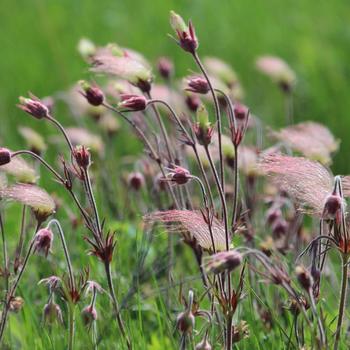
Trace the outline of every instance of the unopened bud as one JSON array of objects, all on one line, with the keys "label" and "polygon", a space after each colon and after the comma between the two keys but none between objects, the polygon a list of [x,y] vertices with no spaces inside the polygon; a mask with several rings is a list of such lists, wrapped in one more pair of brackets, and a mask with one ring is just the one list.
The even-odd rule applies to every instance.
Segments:
[{"label": "unopened bud", "polygon": [[61,323],[63,323],[62,313],[60,308],[58,304],[57,305],[54,301],[50,301],[49,303],[44,306],[43,313],[43,317],[45,324],[51,325],[52,324],[56,322]]},{"label": "unopened bud", "polygon": [[249,109],[245,106],[241,104],[237,103],[236,103],[234,107],[234,118],[235,120],[231,122],[230,128],[231,130],[231,135],[232,141],[235,146],[237,146],[242,142],[245,132],[247,128],[249,116]]},{"label": "unopened bud", "polygon": [[81,81],[79,82],[83,90],[82,94],[92,106],[100,106],[104,101],[104,94],[102,90],[96,85],[92,85],[85,81]]},{"label": "unopened bud", "polygon": [[266,221],[269,225],[273,224],[276,220],[282,217],[282,212],[280,208],[277,208],[273,206],[267,211],[266,216]]},{"label": "unopened bud", "polygon": [[184,311],[179,314],[177,318],[177,324],[176,322],[177,328],[182,334],[191,334],[195,324],[195,318],[192,312],[190,311]]},{"label": "unopened bud", "polygon": [[0,147],[0,166],[3,165],[10,163],[11,159],[11,153],[8,149]]},{"label": "unopened bud", "polygon": [[284,218],[283,217],[279,217],[281,218],[275,220],[272,226],[272,232],[274,236],[278,238],[285,235],[288,229],[288,224]]},{"label": "unopened bud", "polygon": [[173,63],[167,58],[166,57],[162,57],[160,58],[159,58],[157,66],[160,74],[163,78],[167,80],[173,75],[174,71]]},{"label": "unopened bud", "polygon": [[167,174],[166,178],[163,180],[173,182],[179,185],[181,185],[186,184],[190,179],[191,181],[192,177],[189,171],[186,169],[182,167],[178,166],[174,166],[174,168],[170,170],[169,174]]},{"label": "unopened bud", "polygon": [[124,110],[131,111],[144,111],[147,105],[147,101],[146,98],[142,95],[126,94],[122,94],[121,96],[121,100],[122,100],[118,105],[119,108]]},{"label": "unopened bud", "polygon": [[142,173],[138,172],[132,172],[134,173],[130,173],[128,177],[128,183],[129,187],[130,187],[136,191],[138,191],[143,187],[145,183],[145,179]]},{"label": "unopened bud", "polygon": [[76,146],[73,151],[73,155],[77,165],[83,169],[88,169],[91,163],[91,158],[89,150],[84,146]]},{"label": "unopened bud", "polygon": [[202,342],[200,342],[195,346],[195,350],[212,350],[212,346],[210,344],[207,339],[207,337],[205,337],[205,338],[200,341]]},{"label": "unopened bud", "polygon": [[45,118],[49,116],[49,110],[47,106],[38,98],[30,93],[30,98],[20,97],[19,98],[20,103],[17,106],[24,111],[38,119],[40,119]]},{"label": "unopened bud", "polygon": [[213,133],[214,130],[209,121],[208,113],[205,107],[202,104],[197,110],[197,122],[194,126],[194,131],[196,136],[199,143],[200,144],[204,146],[208,146],[211,142],[212,137]]},{"label": "unopened bud", "polygon": [[298,281],[303,288],[308,291],[309,291],[312,286],[313,280],[312,282],[312,278],[310,274],[304,267],[299,265],[299,266],[296,267],[295,271]]},{"label": "unopened bud", "polygon": [[83,323],[87,327],[91,327],[92,323],[97,320],[97,312],[93,305],[89,305],[83,309],[81,314]]},{"label": "unopened bud", "polygon": [[201,101],[199,97],[193,94],[191,94],[186,96],[185,102],[190,111],[195,112],[196,112],[200,105],[201,105]]},{"label": "unopened bud", "polygon": [[35,236],[34,240],[34,244],[33,249],[34,247],[34,252],[45,255],[46,258],[51,248],[53,240],[53,233],[50,229],[46,228],[43,228],[38,231]]},{"label": "unopened bud", "polygon": [[324,219],[335,219],[339,216],[341,209],[342,205],[342,201],[341,197],[337,194],[332,194],[327,197],[324,205],[323,216]]},{"label": "unopened bud", "polygon": [[231,271],[235,269],[242,263],[243,259],[242,255],[239,252],[231,250],[233,251],[226,251],[217,253],[211,256],[208,260],[206,265],[206,269],[207,271],[215,274],[219,274],[225,271]]},{"label": "unopened bud", "polygon": [[188,78],[187,82],[188,88],[187,86],[186,90],[194,93],[202,94],[206,94],[209,92],[210,88],[208,83],[206,79],[202,77],[198,76],[194,76],[196,77],[192,77]]}]

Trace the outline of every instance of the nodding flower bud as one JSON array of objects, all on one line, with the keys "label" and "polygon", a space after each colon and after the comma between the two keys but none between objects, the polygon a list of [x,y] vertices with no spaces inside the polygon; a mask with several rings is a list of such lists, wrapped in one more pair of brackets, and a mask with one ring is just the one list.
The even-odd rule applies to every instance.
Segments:
[{"label": "nodding flower bud", "polygon": [[135,191],[139,191],[145,184],[145,179],[142,173],[138,172],[132,172],[134,173],[130,173],[128,177],[128,183],[129,187],[135,190]]},{"label": "nodding flower bud", "polygon": [[82,320],[85,326],[90,328],[93,323],[93,322],[97,320],[97,312],[94,306],[92,304],[87,306],[82,310],[81,317],[82,315]]},{"label": "nodding flower bud", "polygon": [[195,77],[190,77],[187,79],[187,83],[188,87],[185,90],[196,93],[201,94],[206,94],[209,92],[210,88],[208,83],[206,79],[202,77],[198,76],[193,76]]},{"label": "nodding flower bud", "polygon": [[212,347],[208,341],[206,336],[195,346],[195,350],[212,350]]},{"label": "nodding flower bud", "polygon": [[121,97],[121,101],[118,105],[119,108],[125,111],[141,111],[145,110],[147,105],[147,101],[145,97],[142,95],[126,94],[122,94]]},{"label": "nodding flower bud", "polygon": [[60,308],[58,304],[56,304],[52,299],[50,302],[45,305],[43,311],[43,315],[44,323],[50,325],[56,322],[61,323],[63,323],[62,313]]},{"label": "nodding flower bud", "polygon": [[239,252],[231,250],[232,251],[226,251],[217,253],[211,256],[208,260],[205,267],[207,271],[215,274],[219,274],[225,271],[231,271],[235,269],[242,263],[243,259],[242,255]]},{"label": "nodding flower bud", "polygon": [[176,32],[179,46],[184,50],[189,53],[194,54],[198,47],[198,41],[196,37],[194,28],[190,20],[188,26],[185,23],[181,16],[172,11],[170,13],[170,23],[174,31]]},{"label": "nodding flower bud", "polygon": [[173,182],[179,185],[182,185],[187,183],[188,181],[192,179],[192,177],[189,171],[186,169],[182,167],[178,166],[175,166],[171,169],[169,169],[169,172],[163,180],[164,181],[168,181]]},{"label": "nodding flower bud", "polygon": [[19,98],[19,102],[20,102],[17,106],[24,111],[38,119],[40,119],[45,118],[49,116],[49,110],[47,106],[38,98],[32,94],[30,94],[30,98],[20,97]]},{"label": "nodding flower bud", "polygon": [[339,223],[341,214],[342,202],[343,202],[341,196],[337,194],[331,194],[326,198],[323,211],[322,217],[325,219],[330,219],[334,220],[335,218]]},{"label": "nodding flower bud", "polygon": [[183,334],[191,334],[195,324],[195,318],[191,310],[187,310],[183,312],[182,312],[177,316],[177,320],[176,325],[178,330]]},{"label": "nodding flower bud", "polygon": [[199,143],[200,144],[204,146],[208,146],[211,142],[212,137],[214,129],[213,128],[209,120],[208,113],[204,105],[201,105],[197,110],[197,122],[194,126],[194,131],[196,136]]},{"label": "nodding flower bud", "polygon": [[201,101],[199,97],[193,94],[190,94],[186,96],[185,102],[190,111],[195,112],[196,112],[200,105],[201,105]]},{"label": "nodding flower bud", "polygon": [[241,104],[237,103],[236,103],[233,110],[234,114],[234,120],[231,120],[230,122],[231,138],[233,143],[236,147],[242,142],[245,132],[247,128],[249,115],[249,109],[245,106]]},{"label": "nodding flower bud", "polygon": [[295,269],[295,271],[298,281],[303,288],[308,291],[309,291],[313,284],[312,277],[309,272],[304,267],[299,265]]},{"label": "nodding flower bud", "polygon": [[0,147],[0,166],[3,165],[10,163],[11,159],[11,153],[8,149]]},{"label": "nodding flower bud", "polygon": [[285,235],[288,229],[288,224],[286,220],[282,217],[276,219],[273,224],[272,227],[272,232],[275,237],[278,238]]},{"label": "nodding flower bud", "polygon": [[162,77],[167,80],[174,74],[174,67],[172,61],[171,61],[166,57],[160,57],[158,61],[157,66],[159,72]]},{"label": "nodding flower bud", "polygon": [[51,248],[53,240],[53,232],[48,228],[44,228],[39,230],[36,234],[34,238],[34,244],[33,249],[34,247],[34,252],[45,255],[46,258]]},{"label": "nodding flower bud", "polygon": [[99,106],[103,104],[104,100],[104,94],[102,90],[96,85],[92,85],[85,81],[80,81],[79,83],[81,87],[83,90],[81,93],[91,105],[95,106]]},{"label": "nodding flower bud", "polygon": [[84,146],[76,146],[73,151],[73,156],[76,162],[79,167],[86,170],[91,164],[91,158],[90,154],[89,149]]},{"label": "nodding flower bud", "polygon": [[271,225],[278,219],[282,217],[282,212],[280,208],[275,208],[277,207],[273,206],[267,211],[266,216],[266,222],[270,225]]}]

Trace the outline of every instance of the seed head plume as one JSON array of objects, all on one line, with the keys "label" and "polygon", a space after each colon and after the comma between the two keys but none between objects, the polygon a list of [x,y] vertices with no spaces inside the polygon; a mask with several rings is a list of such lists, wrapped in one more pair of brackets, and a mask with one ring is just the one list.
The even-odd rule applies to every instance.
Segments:
[{"label": "seed head plume", "polygon": [[33,167],[27,163],[24,159],[18,156],[11,158],[10,162],[1,166],[0,167],[0,172],[3,172],[9,175],[13,175],[16,180],[17,181],[23,183],[35,183],[37,179],[37,175]]}]

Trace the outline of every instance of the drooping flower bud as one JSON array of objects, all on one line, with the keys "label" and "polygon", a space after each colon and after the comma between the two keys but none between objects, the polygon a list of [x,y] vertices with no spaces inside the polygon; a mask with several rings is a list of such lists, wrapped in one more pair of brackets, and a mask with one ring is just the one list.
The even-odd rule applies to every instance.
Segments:
[{"label": "drooping flower bud", "polygon": [[177,316],[177,320],[176,325],[178,330],[183,334],[191,334],[195,324],[195,318],[192,312],[187,310],[183,312],[182,312]]},{"label": "drooping flower bud", "polygon": [[195,350],[212,350],[212,347],[208,341],[206,336],[195,346]]},{"label": "drooping flower bud", "polygon": [[188,87],[187,86],[186,90],[194,93],[202,94],[206,94],[209,92],[210,88],[208,83],[206,79],[200,76],[192,76],[194,77],[190,77],[187,79],[187,83]]},{"label": "drooping flower bud", "polygon": [[174,73],[174,67],[172,61],[166,57],[160,57],[157,64],[158,70],[161,76],[166,80],[168,80]]},{"label": "drooping flower bud", "polygon": [[274,237],[279,238],[287,233],[288,228],[288,224],[286,220],[282,217],[281,217],[277,219],[276,219],[272,225],[272,232]]},{"label": "drooping flower bud", "polygon": [[11,159],[11,152],[6,148],[2,148],[1,146],[0,151],[0,166],[3,165],[10,163]]},{"label": "drooping flower bud", "polygon": [[38,284],[42,284],[42,283],[48,286],[49,288],[50,293],[57,291],[61,283],[61,279],[58,277],[53,275],[47,278],[40,280]]},{"label": "drooping flower bud", "polygon": [[190,111],[195,112],[196,112],[200,105],[201,105],[201,101],[199,97],[198,96],[193,94],[190,94],[186,96],[185,102]]},{"label": "drooping flower bud", "polygon": [[56,322],[61,323],[63,323],[62,311],[58,304],[57,304],[52,300],[51,300],[44,306],[43,313],[43,317],[45,324],[51,325],[52,324]]},{"label": "drooping flower bud", "polygon": [[19,97],[20,102],[17,106],[24,111],[38,119],[40,119],[45,118],[49,116],[49,110],[47,106],[38,98],[32,94],[29,94],[31,98]]},{"label": "drooping flower bud", "polygon": [[92,85],[85,81],[81,81],[79,82],[83,91],[81,93],[91,105],[95,106],[99,106],[103,104],[104,100],[104,94],[102,90],[96,85]]},{"label": "drooping flower bud", "polygon": [[225,251],[217,253],[211,256],[210,257],[206,263],[206,270],[211,273],[218,274],[219,274],[225,271],[231,271],[238,267],[241,263],[242,263],[243,259],[242,255],[238,252],[233,250],[229,251]]},{"label": "drooping flower bud", "polygon": [[307,291],[309,291],[312,286],[313,283],[312,278],[309,272],[304,267],[299,265],[299,266],[296,267],[295,271],[298,281],[303,288]]},{"label": "drooping flower bud", "polygon": [[118,105],[119,108],[125,111],[144,111],[147,105],[147,101],[146,98],[142,95],[126,94],[122,94],[121,97],[121,101]]},{"label": "drooping flower bud", "polygon": [[266,220],[267,224],[271,225],[278,219],[282,217],[282,212],[280,208],[275,208],[277,207],[273,206],[267,211],[266,216]]},{"label": "drooping flower bud", "polygon": [[245,132],[247,128],[249,115],[249,109],[245,106],[241,104],[237,103],[236,103],[233,110],[234,114],[234,120],[231,120],[230,123],[231,137],[233,144],[237,147],[242,142]]},{"label": "drooping flower bud", "polygon": [[342,198],[337,194],[332,194],[327,197],[325,201],[324,208],[322,216],[325,219],[330,219],[334,220],[335,218],[338,222],[340,219],[341,210],[342,204]]},{"label": "drooping flower bud", "polygon": [[97,320],[97,312],[94,306],[92,304],[87,306],[82,310],[81,317],[82,315],[82,320],[85,326],[89,328],[92,326],[93,322]]},{"label": "drooping flower bud", "polygon": [[142,173],[138,172],[132,172],[134,173],[130,173],[128,177],[128,183],[129,187],[135,190],[135,191],[139,191],[145,184],[145,179]]},{"label": "drooping flower bud", "polygon": [[84,146],[76,146],[73,151],[73,156],[77,164],[77,165],[83,169],[88,169],[88,168],[91,164],[91,158],[89,150]]},{"label": "drooping flower bud", "polygon": [[168,181],[173,182],[179,185],[181,185],[186,184],[190,179],[191,181],[192,177],[189,171],[186,169],[182,167],[178,166],[174,166],[172,169],[168,169],[171,171],[167,174],[166,178],[163,178],[164,181]]},{"label": "drooping flower bud", "polygon": [[54,236],[52,231],[48,228],[44,228],[39,230],[36,234],[34,240],[35,238],[33,249],[34,247],[34,252],[45,255],[46,258],[51,248]]},{"label": "drooping flower bud", "polygon": [[204,105],[201,105],[197,110],[197,122],[194,126],[194,131],[196,136],[199,143],[200,144],[204,146],[208,146],[211,142],[212,137],[214,129],[213,128],[210,123],[208,113]]},{"label": "drooping flower bud", "polygon": [[194,54],[198,46],[198,41],[196,37],[194,28],[190,20],[188,26],[185,23],[181,16],[180,16],[172,10],[170,13],[170,23],[173,29],[176,33],[178,38],[178,43],[182,49],[189,53]]}]

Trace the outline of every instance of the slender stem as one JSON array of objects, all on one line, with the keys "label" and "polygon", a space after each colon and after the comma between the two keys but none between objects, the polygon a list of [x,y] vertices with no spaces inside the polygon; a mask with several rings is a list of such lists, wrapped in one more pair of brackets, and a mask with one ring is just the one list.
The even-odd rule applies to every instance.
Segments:
[{"label": "slender stem", "polygon": [[293,96],[292,91],[287,91],[289,92],[285,92],[285,102],[286,108],[285,106],[286,112],[286,124],[288,125],[292,125],[293,123],[294,116],[293,115],[294,111],[293,110]]},{"label": "slender stem", "polygon": [[20,231],[20,235],[19,239],[18,244],[15,251],[14,266],[15,274],[18,268],[20,264],[20,260],[22,253],[23,248],[25,231],[26,211],[26,205],[23,205],[22,211],[22,215]]},{"label": "slender stem", "polygon": [[64,128],[56,119],[51,116],[48,116],[45,118],[54,124],[55,124],[62,133],[70,149],[72,155],[74,149],[72,144]]},{"label": "slender stem", "polygon": [[0,214],[0,226],[1,232],[2,246],[3,254],[4,266],[5,280],[6,290],[5,295],[6,297],[8,292],[9,286],[9,274],[8,259],[7,244],[5,232],[4,228],[3,221],[1,213]]},{"label": "slender stem", "polygon": [[342,257],[342,277],[341,288],[339,305],[338,318],[336,331],[335,335],[334,350],[337,350],[339,346],[339,342],[340,338],[344,314],[346,303],[347,292],[348,272],[348,264],[349,258],[347,254],[343,254]]},{"label": "slender stem", "polygon": [[226,318],[226,350],[232,350],[232,315],[230,311]]},{"label": "slender stem", "polygon": [[68,306],[69,318],[69,324],[68,343],[68,349],[71,350],[74,348],[74,343],[75,325],[75,305],[71,303],[69,303],[70,305]]},{"label": "slender stem", "polygon": [[238,168],[238,146],[234,146],[235,151],[234,164],[234,196],[233,200],[232,217],[232,227],[236,224],[237,216],[238,196],[238,175],[239,177]]},{"label": "slender stem", "polygon": [[107,262],[105,264],[105,270],[107,278],[108,285],[114,309],[114,311],[116,315],[117,321],[121,334],[125,340],[127,344],[128,350],[132,349],[132,345],[129,337],[126,332],[124,323],[121,316],[117,299],[115,293],[111,275],[110,264],[111,263]]},{"label": "slender stem", "polygon": [[308,292],[311,303],[311,307],[314,318],[316,318],[319,330],[321,343],[322,348],[325,347],[326,343],[326,337],[325,332],[322,321],[320,316],[318,315],[316,306],[315,299],[313,295],[312,288],[310,288]]},{"label": "slender stem", "polygon": [[193,55],[193,57],[198,66],[199,67],[208,83],[212,96],[214,103],[215,112],[217,121],[218,131],[218,143],[220,162],[220,170],[221,184],[223,191],[225,190],[224,171],[223,153],[222,148],[222,134],[221,117],[219,103],[214,89],[207,73],[196,51]]}]

